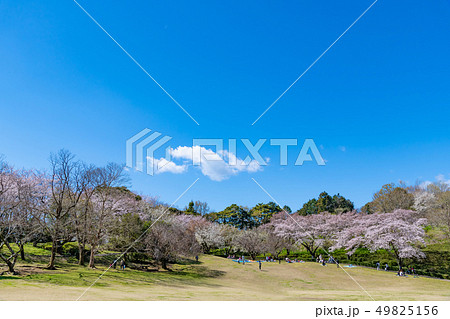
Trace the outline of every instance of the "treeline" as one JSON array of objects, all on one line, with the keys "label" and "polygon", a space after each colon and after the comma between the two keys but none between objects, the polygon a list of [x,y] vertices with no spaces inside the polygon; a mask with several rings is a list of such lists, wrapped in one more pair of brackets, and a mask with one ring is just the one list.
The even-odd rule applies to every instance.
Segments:
[{"label": "treeline", "polygon": [[262,203],[257,204],[255,207],[251,208],[234,204],[227,207],[222,211],[218,212],[211,212],[209,206],[206,202],[196,201],[190,201],[187,207],[182,210],[175,208],[170,208],[170,211],[175,214],[183,214],[195,216],[201,216],[209,221],[232,226],[238,229],[248,229],[258,227],[269,222],[273,215],[284,210],[289,213],[293,212],[288,206],[284,206],[283,209],[274,202],[270,202],[266,204]]},{"label": "treeline", "polygon": [[[190,201],[187,207],[183,210],[172,208],[172,212],[180,214],[187,214],[191,215],[202,216],[210,221],[230,225],[239,229],[251,229],[269,223],[272,217],[279,212],[292,213],[291,208],[286,205],[282,208],[274,202],[264,203],[259,203],[252,208],[235,204],[230,205],[220,212],[211,212],[207,203],[198,201]],[[322,192],[317,199],[312,199],[303,205],[296,213],[303,216],[314,214],[321,212],[328,212],[332,214],[337,214],[354,210],[354,206],[352,202],[339,194],[332,196],[325,192]]]}]

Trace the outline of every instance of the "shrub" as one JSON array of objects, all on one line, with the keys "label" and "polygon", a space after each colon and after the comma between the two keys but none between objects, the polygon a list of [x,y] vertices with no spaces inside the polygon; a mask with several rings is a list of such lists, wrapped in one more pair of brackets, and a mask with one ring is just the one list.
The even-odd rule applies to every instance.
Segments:
[{"label": "shrub", "polygon": [[52,249],[52,243],[50,242],[46,243],[44,243],[40,245],[38,245],[38,247],[40,246],[40,248],[51,251]]},{"label": "shrub", "polygon": [[79,252],[78,242],[66,242],[62,247],[62,251],[63,255],[68,256],[78,256]]}]

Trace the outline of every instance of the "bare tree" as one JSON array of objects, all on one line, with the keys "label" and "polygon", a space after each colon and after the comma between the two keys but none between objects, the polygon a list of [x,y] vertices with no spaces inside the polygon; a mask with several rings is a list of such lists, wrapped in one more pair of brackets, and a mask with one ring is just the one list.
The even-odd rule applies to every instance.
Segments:
[{"label": "bare tree", "polygon": [[414,204],[414,195],[409,192],[405,185],[401,184],[397,186],[394,183],[384,185],[378,192],[373,195],[373,201],[371,202],[374,212],[390,213],[397,209],[410,209]]},{"label": "bare tree", "polygon": [[194,211],[199,214],[203,216],[206,214],[208,214],[210,211],[209,204],[208,206],[207,202],[195,201],[194,204]]},{"label": "bare tree", "polygon": [[114,217],[123,214],[136,211],[136,201],[138,200],[134,194],[124,187],[118,187],[127,180],[123,172],[123,166],[113,163],[109,163],[106,167],[98,168],[92,172],[93,178],[93,191],[89,200],[90,203],[86,211],[89,225],[88,230],[87,241],[91,247],[89,267],[95,268],[95,255],[100,245],[108,232],[108,228],[111,224]]},{"label": "bare tree", "polygon": [[174,262],[180,256],[192,256],[198,254],[200,251],[200,247],[196,240],[194,232],[190,231],[190,229],[186,227],[186,223],[175,216],[168,216],[157,221],[148,231],[143,239],[144,247],[145,252],[156,261],[160,264],[163,269],[167,269],[168,262]]},{"label": "bare tree", "polygon": [[253,229],[243,230],[235,237],[235,246],[248,253],[252,259],[255,259],[257,255],[264,252],[265,241],[267,240],[267,235],[268,234],[257,228]]},{"label": "bare tree", "polygon": [[45,214],[45,225],[48,232],[52,238],[52,245],[51,256],[47,268],[50,269],[55,269],[55,259],[57,252],[59,242],[64,236],[70,223],[70,216],[76,208],[81,199],[87,183],[85,178],[84,167],[81,163],[75,160],[73,154],[66,150],[61,150],[56,154],[52,154],[50,159],[51,167],[51,171],[49,179],[51,202]]},{"label": "bare tree", "polygon": [[83,171],[85,183],[85,189],[82,197],[77,207],[73,210],[72,217],[74,227],[75,235],[78,245],[78,265],[84,265],[85,256],[86,252],[86,245],[88,240],[90,216],[89,215],[93,208],[92,199],[98,185],[95,183],[99,180],[97,176],[98,170],[94,165],[84,167]]},{"label": "bare tree", "polygon": [[282,250],[286,248],[290,250],[290,240],[277,235],[275,232],[275,226],[271,223],[269,223],[259,227],[266,233],[266,239],[264,242],[264,252],[270,253],[273,258],[277,259]]}]

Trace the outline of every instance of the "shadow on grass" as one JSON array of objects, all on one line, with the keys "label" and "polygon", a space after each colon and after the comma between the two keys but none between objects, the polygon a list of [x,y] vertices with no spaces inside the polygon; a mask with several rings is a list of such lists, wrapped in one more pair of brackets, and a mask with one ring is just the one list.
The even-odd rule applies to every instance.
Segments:
[{"label": "shadow on grass", "polygon": [[216,278],[224,275],[227,272],[218,270],[210,269],[204,266],[197,266],[191,270],[195,270],[194,269],[196,270],[191,272],[192,271],[185,272],[187,271],[180,271],[174,270],[170,273],[180,276],[189,276],[195,278]]},{"label": "shadow on grass", "polygon": [[141,286],[146,284],[151,285],[160,285],[169,287],[192,286],[196,286],[219,287],[220,285],[208,283],[206,279],[215,278],[225,275],[224,271],[215,270],[200,266],[184,266],[183,269],[177,269],[149,272],[130,270],[121,271],[119,270],[111,270],[104,275],[104,277],[109,283]]},{"label": "shadow on grass", "polygon": [[0,275],[0,280],[6,280],[17,279],[21,279],[20,277],[14,276],[4,275]]},{"label": "shadow on grass", "polygon": [[204,264],[200,261],[196,261],[192,259],[183,258],[178,260],[173,264],[180,265],[197,265]]},{"label": "shadow on grass", "polygon": [[[155,285],[160,285],[169,287],[192,286],[198,286],[219,287],[219,285],[209,283],[207,279],[220,277],[224,275],[224,271],[212,269],[204,266],[200,266],[201,262],[185,260],[183,262],[170,265],[171,269],[158,271],[155,269],[150,270],[126,268],[126,270],[112,269],[105,273],[103,277],[96,282],[95,286],[100,287],[128,285],[136,286]],[[35,270],[19,277],[12,277],[15,279],[23,279],[32,282],[38,282],[62,286],[83,287],[89,286],[97,280],[108,266],[99,264],[97,269],[91,269],[86,266],[80,266],[76,264],[64,263],[56,262],[56,270],[47,270],[43,264],[35,266]]]}]

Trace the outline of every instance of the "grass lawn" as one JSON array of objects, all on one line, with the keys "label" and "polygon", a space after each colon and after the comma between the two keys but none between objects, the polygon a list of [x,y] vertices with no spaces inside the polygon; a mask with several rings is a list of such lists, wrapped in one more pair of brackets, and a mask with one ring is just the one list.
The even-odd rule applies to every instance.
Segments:
[{"label": "grass lawn", "polygon": [[[33,245],[27,243],[27,244],[24,245],[24,250],[27,255],[39,256],[43,256],[50,255],[50,251],[44,249],[39,247],[33,247]],[[12,249],[17,252],[19,251],[19,247],[14,243],[10,243]],[[9,253],[8,249],[4,246],[1,251],[2,252],[6,254],[10,254]]]},{"label": "grass lawn", "polygon": [[[450,281],[428,278],[398,277],[392,272],[386,272],[362,267],[338,269],[334,264],[324,267],[315,263],[291,264],[283,263],[263,263],[263,269],[259,272],[257,264],[248,264],[244,266],[223,258],[211,256],[201,256],[199,264],[173,265],[172,271],[147,272],[128,269],[124,271],[111,269],[84,295],[83,300],[371,300],[346,273],[348,273],[377,300],[450,300]],[[102,272],[104,268],[94,270],[64,263],[59,270],[51,271],[29,264],[22,264],[17,268],[23,275],[0,277],[0,300],[75,300]]]}]

